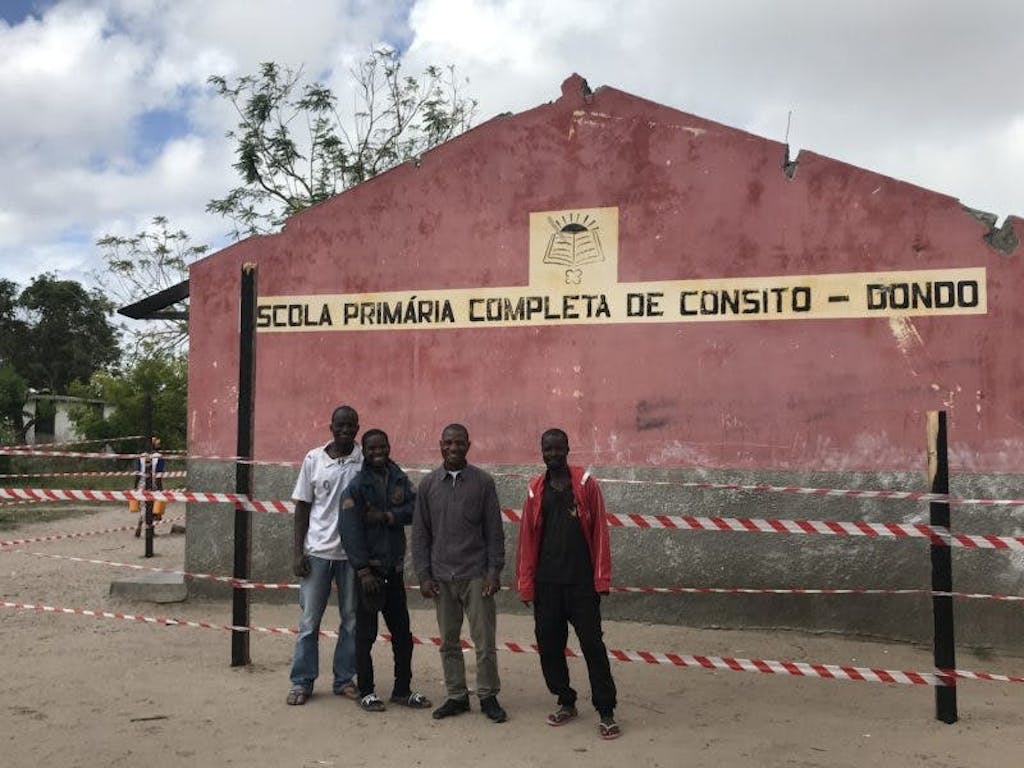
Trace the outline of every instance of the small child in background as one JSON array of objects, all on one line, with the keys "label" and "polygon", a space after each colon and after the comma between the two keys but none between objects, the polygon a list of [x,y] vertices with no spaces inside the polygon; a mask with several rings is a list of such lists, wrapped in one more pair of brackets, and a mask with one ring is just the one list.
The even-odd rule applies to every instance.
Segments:
[{"label": "small child in background", "polygon": [[[134,473],[136,478],[135,489],[141,491],[147,490],[147,475],[152,473],[153,477],[152,490],[163,490],[162,482],[165,469],[165,461],[160,452],[161,441],[158,436],[153,436],[150,440],[150,452],[141,454],[137,459]],[[138,522],[134,534],[136,538],[140,537],[145,520],[145,510],[140,501],[136,499],[129,499],[129,512],[138,515]],[[153,523],[159,522],[162,518],[167,502],[157,499],[153,504]]]}]

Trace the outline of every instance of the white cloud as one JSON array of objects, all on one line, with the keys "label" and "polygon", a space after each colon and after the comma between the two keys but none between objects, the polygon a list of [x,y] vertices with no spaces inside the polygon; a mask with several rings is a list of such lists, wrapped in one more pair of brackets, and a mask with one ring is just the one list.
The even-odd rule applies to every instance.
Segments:
[{"label": "white cloud", "polygon": [[[960,197],[967,205],[1024,216],[1024,91],[1016,86],[1024,53],[1024,4],[1011,0],[902,0],[721,0],[712,4],[703,0],[307,0],[299,5],[269,0],[61,0],[39,20],[30,18],[12,27],[0,23],[0,169],[0,275],[24,282],[42,269],[59,269],[81,275],[97,262],[91,241],[108,231],[137,232],[154,214],[165,214],[200,241],[221,238],[229,223],[204,213],[205,203],[234,185],[232,147],[223,133],[236,122],[230,106],[212,94],[205,81],[210,74],[249,74],[267,59],[298,67],[334,86],[343,107],[351,101],[349,70],[379,42],[409,46],[404,69],[412,75],[428,63],[455,64],[481,105],[478,120],[557,99],[561,81],[575,70],[596,87],[605,84],[701,116],[782,141],[789,111],[793,113],[789,143]],[[139,118],[151,110],[181,113],[188,130],[154,146],[140,147]]]}]

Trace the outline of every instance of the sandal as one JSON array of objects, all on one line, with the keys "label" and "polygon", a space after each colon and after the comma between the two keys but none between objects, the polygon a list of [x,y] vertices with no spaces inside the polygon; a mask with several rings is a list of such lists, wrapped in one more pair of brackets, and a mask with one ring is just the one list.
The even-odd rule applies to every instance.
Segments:
[{"label": "sandal", "polygon": [[427,697],[420,693],[414,692],[407,695],[392,695],[389,702],[413,709],[423,709],[431,707],[432,703]]},{"label": "sandal", "polygon": [[612,716],[602,717],[598,725],[599,733],[602,739],[607,740],[613,740],[621,737],[621,729]]},{"label": "sandal", "polygon": [[350,681],[342,685],[341,687],[334,690],[335,695],[342,696],[352,700],[356,700],[360,698],[358,690],[354,683]]},{"label": "sandal", "polygon": [[563,725],[576,718],[578,714],[577,709],[573,706],[561,705],[556,711],[548,715],[546,719],[546,723],[551,726],[556,727]]},{"label": "sandal", "polygon": [[288,692],[285,704],[295,706],[305,704],[309,697],[309,692],[306,691],[300,688],[293,688]]},{"label": "sandal", "polygon": [[360,708],[368,712],[380,712],[385,711],[386,707],[383,701],[374,693],[370,693],[360,699],[359,704]]}]

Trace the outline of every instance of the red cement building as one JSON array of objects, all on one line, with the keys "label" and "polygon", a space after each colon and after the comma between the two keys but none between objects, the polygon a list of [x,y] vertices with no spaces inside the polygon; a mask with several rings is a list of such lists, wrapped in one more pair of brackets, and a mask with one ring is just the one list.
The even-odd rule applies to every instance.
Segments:
[{"label": "red cement building", "polygon": [[[255,262],[259,292],[254,449],[257,461],[296,461],[327,434],[330,411],[343,402],[357,407],[364,428],[381,427],[391,435],[393,457],[408,467],[436,464],[440,429],[455,420],[470,427],[473,461],[501,475],[539,466],[539,434],[554,425],[570,433],[573,460],[606,477],[926,490],[925,412],[948,411],[954,495],[1018,496],[1024,465],[1024,371],[1015,349],[1023,327],[1022,219],[1010,216],[1002,227],[949,197],[805,151],[790,164],[786,146],[606,87],[592,93],[576,74],[563,83],[561,99],[517,115],[497,117],[422,156],[290,219],[281,234],[244,240],[192,266],[189,445],[193,457],[231,455],[235,452],[240,269]],[[731,533],[616,531],[616,583],[674,586],[928,587],[928,551],[920,542]],[[623,597],[611,614],[716,625],[798,626],[917,638],[931,631],[927,597],[761,599]],[[840,501],[608,483],[611,512],[907,522],[927,520],[922,504]],[[1024,586],[1021,560],[1001,552],[962,552],[956,556],[957,588],[1006,593]],[[230,569],[225,515],[198,506],[190,511],[188,570]],[[998,604],[960,606],[962,635],[993,645],[1019,645],[1024,622]],[[288,520],[257,520],[253,577],[279,579],[288,573]],[[1021,515],[1012,508],[956,507],[955,530],[1013,534]],[[232,467],[195,459],[190,484],[198,490],[228,490]],[[261,470],[256,481],[260,498],[287,498],[295,470]],[[522,478],[503,478],[503,505],[519,508],[526,487]]]}]

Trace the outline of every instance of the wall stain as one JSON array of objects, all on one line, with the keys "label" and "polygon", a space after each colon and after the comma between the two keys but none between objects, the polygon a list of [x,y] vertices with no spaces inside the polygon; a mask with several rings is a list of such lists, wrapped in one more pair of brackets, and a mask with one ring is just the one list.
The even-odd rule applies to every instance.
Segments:
[{"label": "wall stain", "polygon": [[672,399],[661,399],[649,400],[643,399],[637,402],[635,418],[635,423],[637,431],[646,431],[661,428],[671,423],[679,401]]}]

